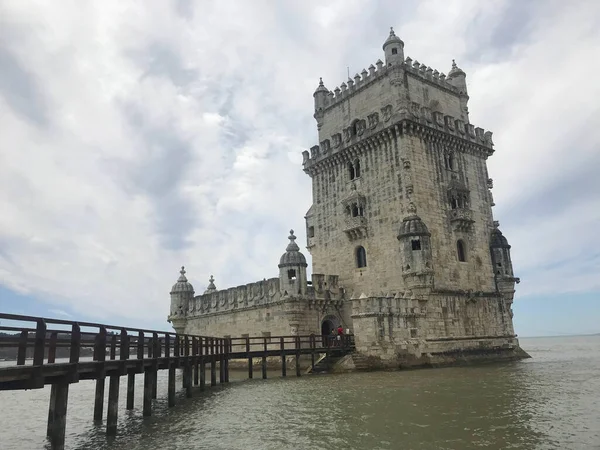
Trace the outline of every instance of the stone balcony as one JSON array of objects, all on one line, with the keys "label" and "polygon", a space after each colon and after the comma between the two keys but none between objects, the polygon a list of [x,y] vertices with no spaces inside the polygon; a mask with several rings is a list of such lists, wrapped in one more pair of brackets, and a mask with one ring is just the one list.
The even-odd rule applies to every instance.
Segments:
[{"label": "stone balcony", "polygon": [[349,216],[344,219],[344,223],[343,230],[349,238],[351,240],[362,238],[367,236],[367,219],[363,216],[357,216],[353,217]]},{"label": "stone balcony", "polygon": [[471,210],[466,208],[459,208],[455,209],[451,209],[448,213],[448,217],[454,231],[462,231],[467,232],[471,230],[472,225],[474,222],[472,215],[473,215]]}]

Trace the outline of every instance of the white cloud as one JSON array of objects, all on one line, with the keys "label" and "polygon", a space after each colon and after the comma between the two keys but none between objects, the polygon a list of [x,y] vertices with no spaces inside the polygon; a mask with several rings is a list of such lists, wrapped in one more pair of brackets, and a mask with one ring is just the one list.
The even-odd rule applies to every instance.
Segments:
[{"label": "white cloud", "polygon": [[[593,232],[598,223],[598,199],[578,201],[576,186],[569,209],[548,214],[542,222],[528,216],[516,229],[511,209],[540,198],[561,177],[566,178],[597,159],[600,84],[592,82],[599,64],[595,55],[600,44],[597,29],[599,7],[591,1],[569,5],[557,2],[541,2],[528,21],[526,37],[515,41],[510,29],[500,36],[493,30],[512,3],[507,1],[479,2],[429,1],[399,12],[394,1],[372,6],[359,2],[279,2],[215,2],[196,4],[194,15],[183,17],[170,2],[143,3],[122,1],[54,3],[14,0],[0,6],[0,48],[14,62],[0,70],[20,68],[8,87],[0,84],[0,230],[0,284],[38,296],[64,309],[102,316],[119,315],[148,321],[167,314],[169,286],[176,280],[178,267],[184,263],[199,292],[212,272],[220,288],[274,276],[291,227],[303,242],[303,217],[311,202],[310,178],[301,171],[301,151],[316,143],[316,130],[312,114],[312,92],[320,75],[331,89],[344,80],[348,64],[353,73],[383,57],[380,47],[391,24],[406,43],[406,54],[446,73],[454,57],[468,73],[472,122],[495,131],[496,153],[489,161],[499,219],[513,246],[516,269],[529,273],[523,292],[538,292],[543,285],[557,289],[599,289],[590,276],[597,267],[598,249]],[[567,246],[560,238],[573,232],[573,217],[577,217],[577,234],[586,245]],[[558,253],[567,267],[535,271]],[[574,275],[555,283],[561,272]]]}]

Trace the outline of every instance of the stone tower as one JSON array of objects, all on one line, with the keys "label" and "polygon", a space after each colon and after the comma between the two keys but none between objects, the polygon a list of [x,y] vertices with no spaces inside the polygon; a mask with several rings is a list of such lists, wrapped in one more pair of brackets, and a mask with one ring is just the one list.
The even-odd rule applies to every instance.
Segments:
[{"label": "stone tower", "polygon": [[401,292],[419,287],[461,291],[494,292],[497,285],[490,248],[493,226],[491,186],[487,172],[486,159],[493,154],[492,134],[469,123],[466,73],[453,62],[448,77],[426,65],[404,57],[404,43],[392,30],[383,45],[385,64],[379,60],[331,91],[320,81],[314,95],[319,144],[304,153],[304,171],[312,177],[313,203],[306,217],[308,248],[312,256],[313,273],[339,273],[339,282],[350,295],[373,292]]},{"label": "stone tower", "polygon": [[284,254],[281,256],[279,266],[279,274],[280,292],[284,295],[296,296],[306,294],[307,282],[307,278],[306,271],[307,265],[305,257],[299,250],[299,248],[295,241],[296,237],[292,229],[290,230],[289,243]]}]

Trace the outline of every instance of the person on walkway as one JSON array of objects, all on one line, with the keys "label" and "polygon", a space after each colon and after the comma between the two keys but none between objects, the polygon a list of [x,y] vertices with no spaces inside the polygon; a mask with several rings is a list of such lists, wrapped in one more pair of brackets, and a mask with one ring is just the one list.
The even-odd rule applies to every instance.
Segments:
[{"label": "person on walkway", "polygon": [[331,341],[330,346],[332,346],[332,347],[336,345],[337,333],[337,331],[334,327],[331,331],[330,340]]},{"label": "person on walkway", "polygon": [[342,325],[340,324],[337,329],[337,338],[338,346],[343,346],[343,342],[342,341],[344,333],[344,331]]}]

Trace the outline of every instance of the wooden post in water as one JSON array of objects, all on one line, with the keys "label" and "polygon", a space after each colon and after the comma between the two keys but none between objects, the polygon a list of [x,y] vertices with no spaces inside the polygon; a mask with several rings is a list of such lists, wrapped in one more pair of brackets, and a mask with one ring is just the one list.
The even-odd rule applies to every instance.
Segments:
[{"label": "wooden post in water", "polygon": [[64,450],[68,397],[69,383],[65,376],[61,380],[54,384],[55,387],[54,404],[50,406],[53,413],[50,436],[51,446],[52,450]]},{"label": "wooden post in water", "polygon": [[190,354],[190,344],[189,337],[185,335],[185,352],[184,375],[184,386],[186,390],[186,397],[191,399],[192,395],[192,368]]},{"label": "wooden post in water", "polygon": [[47,437],[51,437],[54,429],[54,425],[55,411],[56,403],[57,385],[52,383],[51,388],[48,417],[47,432]]},{"label": "wooden post in water", "polygon": [[103,414],[103,408],[105,385],[105,371],[104,362],[106,358],[106,347],[107,333],[105,327],[100,327],[98,335],[96,337],[94,349],[94,360],[101,362],[96,381],[94,411],[93,415],[94,421],[101,421]]},{"label": "wooden post in water", "polygon": [[198,386],[199,382],[199,364],[198,359],[199,349],[199,345],[198,338],[194,337],[192,337],[192,341],[193,365],[193,382],[194,386]]},{"label": "wooden post in water", "polygon": [[200,369],[199,367],[200,375],[200,390],[203,391],[205,390],[206,374],[205,356],[208,352],[207,353],[208,345],[208,340],[205,338],[199,337],[200,363]]},{"label": "wooden post in water", "polygon": [[311,371],[314,370],[315,364],[315,352],[316,342],[315,335],[311,333],[310,338],[311,358]]},{"label": "wooden post in water", "polygon": [[153,333],[153,366],[152,364],[153,370],[152,397],[152,399],[157,399],[158,369],[158,359],[161,355],[161,347],[159,339],[157,333]]},{"label": "wooden post in water", "polygon": [[225,354],[224,358],[225,372],[225,382],[229,384],[229,355],[231,351],[231,338],[226,338],[225,341]]},{"label": "wooden post in water", "polygon": [[109,381],[109,392],[107,412],[107,425],[106,432],[108,436],[115,436],[117,432],[118,403],[119,392],[120,375],[111,375]]},{"label": "wooden post in water", "polygon": [[250,340],[248,336],[244,339],[246,339],[246,351],[248,363],[248,378],[251,379],[253,378],[253,364],[252,357],[250,353]]},{"label": "wooden post in water", "polygon": [[296,369],[296,376],[299,377],[301,376],[300,365],[300,337],[296,336],[295,340],[296,344],[296,353],[295,357]]},{"label": "wooden post in water", "polygon": [[217,359],[216,350],[216,339],[214,338],[210,338],[211,354],[211,386],[216,386],[216,357]]},{"label": "wooden post in water", "polygon": [[282,368],[282,376],[285,377],[287,376],[286,364],[285,345],[285,338],[282,336],[280,339],[281,362]]},{"label": "wooden post in water", "polygon": [[[171,345],[171,341],[170,334],[166,332],[165,337],[165,355],[168,359],[168,406],[171,407],[175,406],[175,378],[176,374],[175,363],[170,357],[171,355],[171,351],[170,347]],[[173,354],[176,355],[176,353]]]},{"label": "wooden post in water", "polygon": [[219,383],[223,385],[225,377],[224,356],[224,349],[225,345],[224,343],[224,339],[218,339],[218,344],[219,366]]},{"label": "wooden post in water", "polygon": [[[152,397],[153,389],[152,385],[154,380],[151,367],[144,366],[144,381],[143,404],[143,416],[151,416],[152,412]],[[151,354],[152,340],[148,338],[148,349],[149,357]],[[144,345],[146,344],[144,334],[140,333],[142,337]]]},{"label": "wooden post in water", "polygon": [[262,378],[267,380],[267,338],[263,336],[263,354],[261,360]]}]

